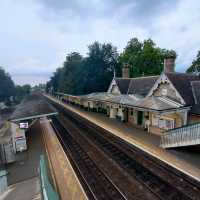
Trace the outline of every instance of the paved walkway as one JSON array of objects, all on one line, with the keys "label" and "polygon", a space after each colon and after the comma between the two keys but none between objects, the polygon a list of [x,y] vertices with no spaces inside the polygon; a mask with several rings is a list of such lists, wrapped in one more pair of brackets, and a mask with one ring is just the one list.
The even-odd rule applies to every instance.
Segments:
[{"label": "paved walkway", "polygon": [[44,151],[43,147],[41,134],[38,128],[38,124],[34,124],[32,128],[27,132],[27,142],[28,150],[17,154],[17,161],[13,163],[6,165],[6,169],[8,172],[8,184],[9,186],[8,191],[3,194],[3,196],[0,196],[0,200],[37,200],[41,199],[40,190],[38,171],[40,156],[43,152]]},{"label": "paved walkway", "polygon": [[166,150],[159,147],[160,140],[158,136],[153,135],[141,130],[135,128],[130,125],[119,122],[115,119],[111,119],[102,114],[91,112],[85,111],[77,107],[70,105],[65,104],[61,102],[54,98],[50,97],[54,101],[58,102],[68,109],[69,109],[77,113],[98,125],[118,136],[122,138],[128,142],[132,144],[154,156],[185,173],[191,176],[200,181],[200,164],[199,153],[194,153],[187,151],[187,152],[175,150]]},{"label": "paved walkway", "polygon": [[41,133],[40,134],[39,129],[38,124],[34,124],[31,128],[26,134],[27,140],[27,144],[28,150],[20,153],[17,153],[17,161],[6,166],[6,170],[8,171],[8,183],[9,185],[32,178],[38,176],[38,169],[40,157],[41,154],[43,154],[43,147]]},{"label": "paved walkway", "polygon": [[40,185],[38,177],[36,177],[34,178],[28,179],[28,180],[17,183],[9,186],[7,191],[1,196],[0,195],[0,200],[41,200],[40,187]]}]

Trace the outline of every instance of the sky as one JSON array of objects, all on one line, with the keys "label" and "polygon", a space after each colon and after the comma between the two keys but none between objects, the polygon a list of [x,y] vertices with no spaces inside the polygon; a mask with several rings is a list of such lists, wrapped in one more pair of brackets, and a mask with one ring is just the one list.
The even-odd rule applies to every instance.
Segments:
[{"label": "sky", "polygon": [[130,38],[136,37],[140,40],[151,38],[160,48],[174,49],[178,55],[176,62],[176,71],[183,72],[187,69],[195,58],[200,47],[200,0],[139,0],[42,0],[0,0],[0,64],[12,77],[16,84],[22,85],[27,83],[33,85],[40,83],[45,83],[50,78],[57,67],[61,67],[64,60],[67,54],[73,51],[77,51],[86,56],[88,45],[96,41],[104,43],[111,43],[118,48],[118,52],[122,52]]}]

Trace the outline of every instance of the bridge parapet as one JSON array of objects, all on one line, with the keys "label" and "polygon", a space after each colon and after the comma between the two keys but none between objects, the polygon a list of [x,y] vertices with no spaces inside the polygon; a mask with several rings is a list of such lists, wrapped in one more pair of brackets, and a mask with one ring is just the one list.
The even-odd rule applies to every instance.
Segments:
[{"label": "bridge parapet", "polygon": [[78,179],[69,160],[66,155],[51,125],[50,124],[49,120],[45,119],[41,119],[40,121],[41,129],[43,137],[43,141],[45,146],[47,156],[50,170],[52,177],[52,181],[55,188],[59,195],[61,200],[88,200],[87,196]]},{"label": "bridge parapet", "polygon": [[174,129],[172,129],[168,131],[161,137],[161,141],[160,146],[164,148],[178,147],[183,146],[200,145],[200,123],[196,123],[196,124],[189,125],[182,127]]}]

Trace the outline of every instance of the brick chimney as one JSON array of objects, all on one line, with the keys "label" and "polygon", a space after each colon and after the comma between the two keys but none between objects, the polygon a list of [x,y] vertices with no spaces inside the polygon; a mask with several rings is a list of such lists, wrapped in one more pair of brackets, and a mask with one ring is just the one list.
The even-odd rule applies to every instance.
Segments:
[{"label": "brick chimney", "polygon": [[122,72],[122,78],[130,78],[130,72],[129,65],[127,63],[123,65]]},{"label": "brick chimney", "polygon": [[164,72],[167,73],[174,73],[175,71],[175,58],[173,57],[168,57],[164,59]]}]

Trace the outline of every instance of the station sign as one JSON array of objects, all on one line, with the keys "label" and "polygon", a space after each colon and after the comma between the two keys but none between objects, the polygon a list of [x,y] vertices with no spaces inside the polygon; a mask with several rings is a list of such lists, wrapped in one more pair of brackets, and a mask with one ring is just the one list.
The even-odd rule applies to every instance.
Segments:
[{"label": "station sign", "polygon": [[20,130],[21,129],[28,129],[28,122],[21,122],[23,123],[19,123]]}]

